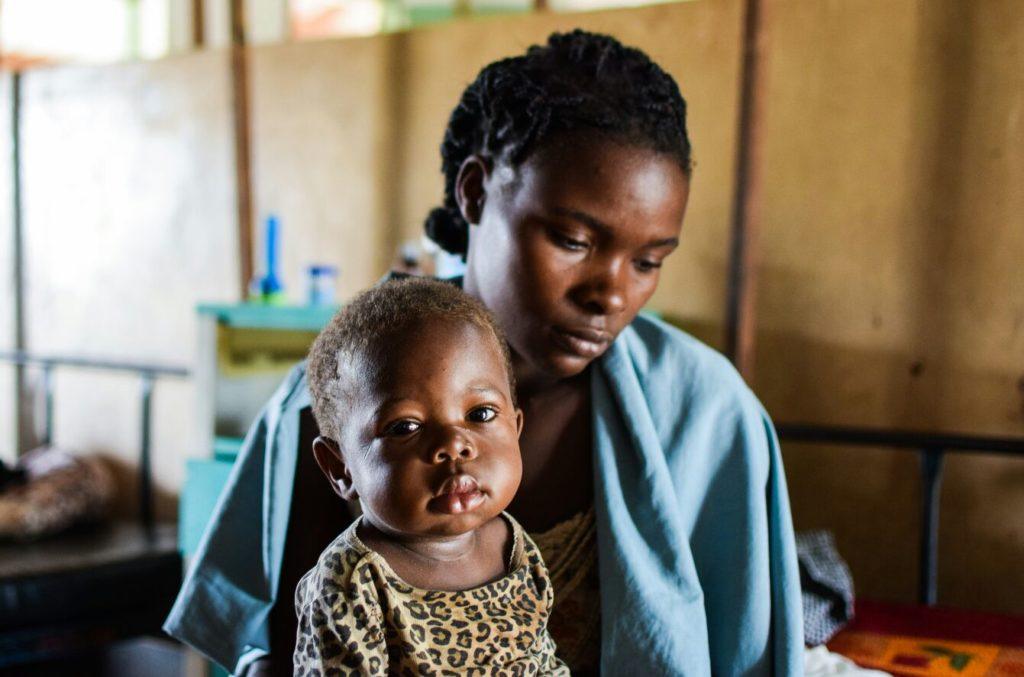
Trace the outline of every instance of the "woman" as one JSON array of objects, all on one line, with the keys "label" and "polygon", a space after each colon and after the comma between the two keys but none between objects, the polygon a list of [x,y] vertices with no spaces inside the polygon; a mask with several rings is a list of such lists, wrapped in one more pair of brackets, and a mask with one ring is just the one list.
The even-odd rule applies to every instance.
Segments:
[{"label": "woman", "polygon": [[[446,250],[465,256],[464,289],[492,310],[512,346],[518,394],[526,422],[521,442],[524,472],[521,489],[509,510],[536,537],[551,570],[556,593],[550,628],[563,658],[576,673],[635,674],[798,674],[802,667],[802,639],[799,584],[786,489],[774,429],[762,408],[725,359],[681,332],[638,314],[657,286],[659,268],[678,242],[689,190],[691,160],[683,100],[673,79],[641,53],[608,37],[579,31],[550,37],[548,44],[487,66],[467,89],[451,117],[442,147],[445,203],[429,215],[426,232]],[[300,369],[283,385],[257,424],[166,628],[226,664],[240,666],[267,652],[267,609],[290,590],[277,590],[296,452],[297,412],[309,403]]]}]

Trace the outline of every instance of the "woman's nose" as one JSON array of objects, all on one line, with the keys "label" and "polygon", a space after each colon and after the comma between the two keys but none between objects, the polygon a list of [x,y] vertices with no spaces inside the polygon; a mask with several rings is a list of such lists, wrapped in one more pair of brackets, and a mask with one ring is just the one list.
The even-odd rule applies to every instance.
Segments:
[{"label": "woman's nose", "polygon": [[605,261],[595,268],[574,290],[574,297],[577,303],[590,314],[601,315],[612,315],[620,312],[626,307],[626,286],[627,282],[623,277],[624,266],[620,262],[612,261]]},{"label": "woman's nose", "polygon": [[450,430],[445,432],[443,437],[434,449],[431,457],[432,463],[465,462],[475,459],[478,454],[473,444],[459,430]]}]

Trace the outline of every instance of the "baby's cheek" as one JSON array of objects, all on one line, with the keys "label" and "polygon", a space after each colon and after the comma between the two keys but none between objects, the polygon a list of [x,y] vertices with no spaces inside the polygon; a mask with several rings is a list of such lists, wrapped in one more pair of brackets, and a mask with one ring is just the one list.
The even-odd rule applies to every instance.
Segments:
[{"label": "baby's cheek", "polygon": [[509,454],[501,457],[491,470],[495,501],[505,504],[500,508],[505,509],[515,495],[521,480],[522,470],[521,457],[517,454],[513,455]]},{"label": "baby's cheek", "polygon": [[378,499],[380,503],[381,514],[387,514],[398,525],[412,530],[416,529],[421,518],[424,504],[430,497],[421,474],[416,468],[392,466],[383,470],[380,477]]}]

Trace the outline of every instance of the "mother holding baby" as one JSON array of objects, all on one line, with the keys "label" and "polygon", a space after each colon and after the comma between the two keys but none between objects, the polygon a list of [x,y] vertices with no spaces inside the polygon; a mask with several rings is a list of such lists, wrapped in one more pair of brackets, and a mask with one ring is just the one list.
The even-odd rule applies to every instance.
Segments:
[{"label": "mother holding baby", "polygon": [[[549,627],[561,657],[575,673],[617,675],[800,674],[803,645],[798,571],[784,475],[773,426],[758,401],[723,357],[677,329],[638,313],[656,290],[661,265],[678,245],[692,172],[685,103],[673,79],[645,55],[606,36],[576,31],[552,35],[547,44],[486,66],[465,91],[450,120],[441,149],[445,182],[444,203],[427,218],[426,233],[446,250],[465,257],[464,290],[490,309],[510,343],[519,405],[524,411],[522,484],[508,510],[536,540],[550,569],[556,598]],[[306,499],[295,487],[309,449],[300,447],[302,413],[310,404],[301,366],[287,379],[255,423],[165,629],[240,673],[276,652],[271,610],[290,607],[295,583],[283,574],[287,549],[299,542],[289,527]],[[310,567],[326,540],[309,553]]]}]

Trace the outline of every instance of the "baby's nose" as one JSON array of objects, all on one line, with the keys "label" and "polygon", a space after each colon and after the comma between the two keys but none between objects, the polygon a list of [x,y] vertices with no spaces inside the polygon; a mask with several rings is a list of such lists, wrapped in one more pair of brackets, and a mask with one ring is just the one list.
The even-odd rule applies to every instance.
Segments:
[{"label": "baby's nose", "polygon": [[447,434],[440,444],[435,448],[432,459],[436,463],[442,463],[454,461],[463,462],[477,458],[477,452],[475,448],[466,437],[457,431],[454,431]]}]

